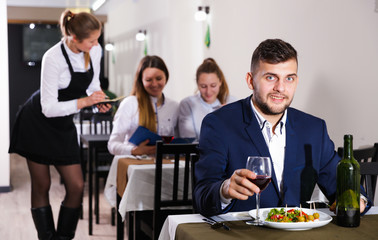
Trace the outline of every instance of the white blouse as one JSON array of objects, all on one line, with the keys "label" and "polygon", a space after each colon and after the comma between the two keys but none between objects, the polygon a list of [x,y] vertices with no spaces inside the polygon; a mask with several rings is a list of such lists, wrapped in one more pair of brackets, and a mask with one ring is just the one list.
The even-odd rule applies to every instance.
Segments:
[{"label": "white blouse", "polygon": [[[54,117],[65,116],[79,112],[77,108],[77,99],[66,101],[58,101],[58,90],[67,88],[71,80],[71,76],[68,65],[61,50],[61,41],[48,50],[43,56],[41,66],[41,105],[43,114],[47,117]],[[87,90],[87,94],[89,95],[96,91],[101,90],[99,78],[100,70],[100,65],[102,53],[102,49],[100,45],[96,45],[90,51],[90,55],[93,67],[94,75],[92,81]],[[75,53],[70,50],[64,41],[64,46],[70,61],[74,72],[84,72],[88,70],[85,69],[84,52]]]},{"label": "white blouse", "polygon": [[[201,126],[203,118],[208,114],[221,107],[222,105],[217,98],[214,103],[210,104],[204,101],[199,92],[198,94],[184,98],[180,103],[179,108],[178,126],[179,132],[179,136],[183,138],[191,138],[193,137],[199,140]],[[226,104],[236,101],[236,97],[228,96]]]},{"label": "white blouse", "polygon": [[[108,142],[108,149],[111,154],[116,155],[130,155],[132,149],[136,146],[128,141],[139,125],[139,115],[138,102],[136,96],[129,96],[122,101],[114,117],[113,128],[110,138]],[[159,132],[163,126],[171,126],[176,129],[178,114],[178,103],[166,97],[163,104],[155,109],[157,117],[158,133],[159,135]],[[150,97],[154,107],[157,99],[153,97]]]}]

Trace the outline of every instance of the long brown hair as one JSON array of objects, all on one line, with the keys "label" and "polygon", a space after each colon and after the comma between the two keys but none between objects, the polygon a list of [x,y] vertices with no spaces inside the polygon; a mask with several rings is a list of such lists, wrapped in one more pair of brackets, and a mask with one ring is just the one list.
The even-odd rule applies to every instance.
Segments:
[{"label": "long brown hair", "polygon": [[143,77],[143,73],[146,68],[157,68],[164,72],[167,81],[168,83],[169,74],[168,70],[164,62],[160,57],[156,56],[145,56],[140,62],[135,76],[133,88],[130,94],[137,97],[138,102],[139,114],[139,125],[148,128],[150,131],[157,132],[157,128],[156,123],[157,119],[156,118],[155,112],[150,99],[150,96],[145,89],[142,81]]},{"label": "long brown hair", "polygon": [[[102,31],[102,25],[100,21],[93,15],[89,13],[85,12],[81,12],[76,14],[71,12],[70,10],[66,10],[61,14],[60,21],[60,28],[63,36],[66,38],[69,36],[75,35],[78,41],[82,41],[83,40],[90,37],[90,34],[94,31],[98,30]],[[90,60],[90,56],[88,51],[84,53],[85,64],[85,68],[89,68],[88,67]]]},{"label": "long brown hair", "polygon": [[226,80],[222,71],[213,58],[208,58],[203,61],[203,63],[197,68],[196,77],[196,81],[198,85],[199,76],[203,73],[215,73],[220,80],[221,86],[218,94],[217,97],[221,104],[225,104],[229,95],[229,91],[228,86]]}]

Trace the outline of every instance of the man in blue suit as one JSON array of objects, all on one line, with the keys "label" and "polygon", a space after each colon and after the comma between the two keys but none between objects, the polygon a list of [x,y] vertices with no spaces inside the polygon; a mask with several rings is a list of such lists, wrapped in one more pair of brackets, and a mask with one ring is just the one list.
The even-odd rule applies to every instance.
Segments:
[{"label": "man in blue suit", "polygon": [[336,167],[340,159],[336,153],[334,145],[328,135],[325,121],[290,107],[298,82],[297,69],[298,63],[296,50],[288,43],[278,39],[269,39],[262,42],[254,52],[252,57],[251,70],[246,76],[247,85],[254,93],[245,99],[227,105],[205,117],[202,123],[199,146],[200,152],[200,158],[196,165],[195,173],[197,182],[194,192],[195,206],[200,213],[206,216],[210,216],[232,211],[246,211],[256,207],[255,197],[250,197],[261,190],[248,179],[257,178],[255,174],[245,168],[248,156],[269,156],[272,161],[273,169],[271,182],[265,190],[261,192],[261,208],[269,207],[305,205],[310,199],[316,182],[331,203],[335,200],[336,184]]}]

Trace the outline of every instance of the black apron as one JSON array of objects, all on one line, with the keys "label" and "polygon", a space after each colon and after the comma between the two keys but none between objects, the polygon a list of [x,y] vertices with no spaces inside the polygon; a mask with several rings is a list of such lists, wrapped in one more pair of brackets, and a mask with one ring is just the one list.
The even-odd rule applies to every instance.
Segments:
[{"label": "black apron", "polygon": [[[17,153],[28,159],[38,163],[52,165],[63,165],[76,164],[80,163],[80,152],[76,128],[73,121],[73,114],[68,116],[47,118],[42,112],[40,97],[40,90],[37,90],[26,102],[18,112],[12,133],[10,143],[9,153]],[[94,74],[93,69],[92,62],[90,62],[90,69],[86,72],[74,72],[70,61],[62,42],[61,49],[69,68],[71,75],[71,80],[67,88],[58,90],[58,101],[67,101],[80,98],[87,95],[86,91],[92,80]]]}]

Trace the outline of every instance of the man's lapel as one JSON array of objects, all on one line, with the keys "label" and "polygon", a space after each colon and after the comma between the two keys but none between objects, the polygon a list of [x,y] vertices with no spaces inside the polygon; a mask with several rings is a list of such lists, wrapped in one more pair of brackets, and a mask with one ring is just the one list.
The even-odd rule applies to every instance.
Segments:
[{"label": "man's lapel", "polygon": [[[289,170],[287,169],[292,169],[296,164],[297,158],[298,140],[298,136],[295,130],[295,127],[294,120],[290,114],[290,110],[289,108],[287,112],[286,131],[286,145],[285,149],[284,166],[284,172],[283,177],[284,185],[283,189],[284,195],[287,190],[287,186],[293,186],[291,183],[292,179],[292,175],[291,175]],[[295,189],[295,190],[295,191],[299,191],[299,189]],[[291,189],[292,192],[294,189]]]}]

